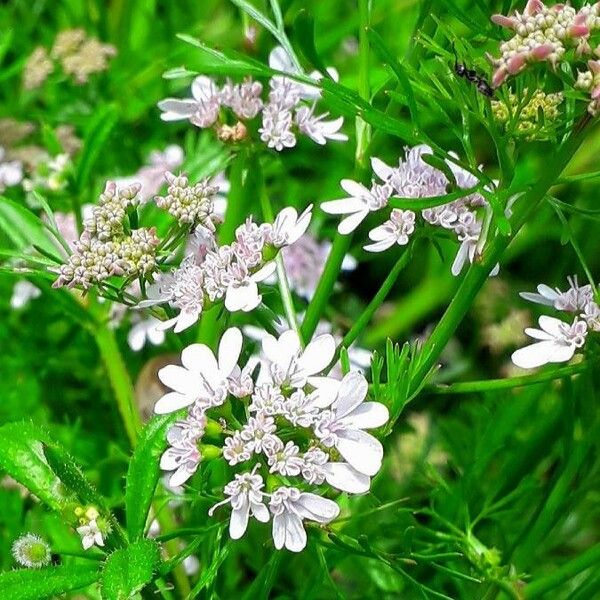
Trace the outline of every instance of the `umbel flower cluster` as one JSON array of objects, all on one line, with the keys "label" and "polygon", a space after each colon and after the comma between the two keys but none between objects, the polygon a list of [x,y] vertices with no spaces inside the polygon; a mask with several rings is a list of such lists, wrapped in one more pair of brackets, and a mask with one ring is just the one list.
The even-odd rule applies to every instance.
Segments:
[{"label": "umbel flower cluster", "polygon": [[[262,341],[262,358],[256,382],[252,376],[257,364],[250,362],[242,368],[238,365],[244,338],[238,328],[230,328],[222,335],[216,356],[204,344],[191,344],[181,354],[181,365],[168,365],[159,371],[159,378],[170,391],[156,403],[155,412],[162,414],[186,408],[187,414],[171,427],[167,435],[169,447],[161,457],[161,468],[171,472],[170,486],[182,485],[197,471],[202,461],[221,459],[227,463],[232,477],[222,490],[224,498],[209,510],[211,517],[218,507],[228,505],[231,510],[229,530],[232,539],[239,539],[246,531],[250,517],[266,523],[272,518],[272,533],[275,547],[298,552],[306,546],[307,537],[303,522],[330,523],[341,512],[337,504],[324,496],[329,486],[348,493],[359,494],[369,491],[371,479],[381,468],[383,448],[380,442],[367,431],[382,426],[390,417],[384,404],[366,401],[368,386],[362,373],[351,371],[340,380],[323,374],[335,355],[335,341],[329,334],[318,336],[303,349],[297,334],[291,330],[284,331],[278,338],[267,334]],[[218,445],[202,443],[206,433],[219,438]]]},{"label": "umbel flower cluster", "polygon": [[[400,159],[397,167],[390,167],[378,158],[371,159],[372,170],[379,180],[373,179],[370,189],[353,180],[343,179],[340,184],[349,197],[323,202],[320,207],[328,214],[345,215],[338,227],[339,234],[348,234],[358,227],[370,212],[382,211],[388,208],[389,200],[395,198],[412,199],[442,196],[446,194],[449,181],[444,173],[423,160],[423,156],[432,154],[432,149],[424,144],[411,148],[406,148],[404,160]],[[468,259],[471,263],[475,259],[482,229],[482,219],[479,215],[480,209],[488,204],[479,192],[471,192],[463,197],[442,205],[421,210],[420,217],[423,223],[453,231],[461,245],[452,266],[452,274],[458,275]],[[419,218],[416,211],[392,208],[389,219],[368,233],[372,243],[365,246],[365,250],[372,252],[383,252],[395,245],[406,245],[414,232]],[[467,190],[478,185],[479,181],[475,176],[451,162],[446,161],[455,178],[458,188]]]},{"label": "umbel flower cluster", "polygon": [[522,97],[528,98],[529,93],[526,87],[521,96],[509,91],[507,101],[492,100],[491,104],[494,117],[498,122],[506,126],[510,125],[513,119],[516,119],[515,133],[530,139],[543,139],[546,135],[546,130],[558,117],[560,113],[559,108],[564,100],[563,92],[551,93],[546,93],[541,90],[535,90],[526,104],[522,107]]},{"label": "umbel flower cluster", "polygon": [[76,84],[86,84],[92,74],[106,70],[108,66],[108,59],[114,57],[117,52],[115,47],[101,42],[95,38],[89,37],[83,29],[70,29],[59,33],[50,52],[41,46],[35,49],[29,58],[24,68],[23,83],[25,89],[32,89],[40,87],[54,70],[56,64],[60,64],[65,74],[71,76]]},{"label": "umbel flower cluster", "polygon": [[[220,89],[214,80],[205,76],[199,76],[191,83],[192,98],[186,99],[167,98],[157,104],[162,111],[161,118],[166,121],[187,120],[199,128],[215,128],[220,140],[239,142],[246,137],[248,129],[244,123],[261,115],[262,123],[258,130],[261,140],[269,147],[278,151],[295,146],[298,133],[304,134],[323,146],[328,140],[345,141],[347,136],[339,132],[343,124],[343,118],[326,121],[328,114],[315,114],[315,107],[321,91],[315,86],[299,83],[286,76],[275,76],[270,79],[267,100],[263,99],[263,84],[248,77],[241,84],[228,80]],[[301,74],[283,48],[277,47],[270,53],[269,64],[271,68],[293,75]],[[317,81],[323,76],[315,72],[310,76]],[[332,70],[332,75],[338,75]]]},{"label": "umbel flower cluster", "polygon": [[512,16],[496,15],[492,16],[493,22],[514,32],[514,37],[500,45],[501,56],[497,58],[487,56],[495,69],[492,81],[494,87],[498,87],[510,76],[521,72],[532,62],[548,61],[554,69],[564,58],[565,54],[569,48],[574,48],[578,56],[589,55],[592,51],[589,42],[591,33],[600,28],[600,3],[586,4],[579,10],[563,3],[548,7],[540,0],[528,0],[523,13],[515,12]]},{"label": "umbel flower cluster", "polygon": [[547,306],[568,315],[570,321],[564,321],[558,318],[544,315],[539,318],[540,329],[530,328],[525,329],[526,334],[537,341],[530,345],[515,351],[512,356],[513,363],[522,368],[534,368],[549,363],[557,363],[569,361],[578,349],[583,348],[589,331],[600,332],[600,308],[594,298],[594,291],[590,285],[579,286],[576,275],[572,278],[568,278],[569,288],[564,292],[557,288],[553,289],[542,283],[537,288],[537,293],[521,293],[522,297],[529,301]]},{"label": "umbel flower cluster", "polygon": [[169,274],[162,275],[148,290],[148,298],[139,303],[140,308],[166,303],[178,311],[178,315],[160,324],[162,328],[174,327],[174,332],[180,332],[196,323],[203,311],[217,303],[223,302],[226,309],[231,312],[252,310],[260,304],[262,297],[258,289],[258,283],[265,281],[273,275],[276,269],[274,258],[281,249],[295,243],[305,232],[310,222],[312,206],[309,206],[300,216],[293,207],[284,208],[277,216],[273,224],[258,224],[250,217],[236,229],[234,242],[218,246],[208,218],[195,232],[198,251],[190,254]]},{"label": "umbel flower cluster", "polygon": [[118,190],[115,182],[108,182],[99,199],[99,204],[92,209],[92,216],[84,222],[84,230],[79,239],[74,245],[74,250],[66,263],[60,267],[59,276],[52,286],[57,288],[65,285],[69,287],[80,286],[86,289],[105,280],[114,275],[136,276],[149,274],[156,269],[155,251],[159,241],[153,228],[141,228],[126,232],[125,225],[128,210],[136,206],[140,185],[134,184]]}]

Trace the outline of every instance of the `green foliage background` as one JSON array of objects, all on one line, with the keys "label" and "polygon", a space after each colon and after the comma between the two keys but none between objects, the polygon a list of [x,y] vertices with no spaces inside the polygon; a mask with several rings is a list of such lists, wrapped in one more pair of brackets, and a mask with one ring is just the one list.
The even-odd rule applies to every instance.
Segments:
[{"label": "green foliage background", "polygon": [[[386,459],[369,495],[342,503],[348,515],[327,534],[312,530],[307,551],[297,556],[271,548],[267,527],[254,524],[245,539],[232,544],[221,526],[205,517],[212,500],[198,484],[188,489],[176,516],[189,531],[184,538],[200,561],[200,572],[190,580],[193,598],[353,598],[539,598],[585,600],[600,597],[599,478],[598,360],[593,347],[583,363],[534,380],[503,380],[513,343],[494,353],[488,344],[490,326],[527,307],[530,325],[539,313],[516,295],[543,282],[563,286],[566,275],[600,272],[597,179],[574,176],[595,171],[600,143],[598,128],[591,124],[586,139],[551,192],[564,206],[544,198],[502,259],[500,278],[485,284],[440,359],[443,368],[408,405],[386,441]],[[95,200],[107,179],[131,174],[144,164],[149,152],[177,142],[186,149],[185,169],[194,177],[217,171],[227,160],[211,132],[201,132],[185,123],[161,123],[156,102],[168,95],[184,95],[190,79],[164,79],[163,72],[182,66],[192,71],[227,71],[198,49],[175,36],[184,33],[228,54],[233,50],[264,63],[275,40],[260,26],[255,47],[244,45],[243,28],[251,23],[248,15],[226,0],[179,1],[15,0],[0,5],[0,116],[37,123],[39,133],[69,123],[85,141],[65,190],[47,198],[54,211]],[[568,100],[570,112],[547,142],[516,141],[493,130],[487,101],[452,74],[452,40],[462,60],[490,74],[484,51],[494,52],[502,32],[488,21],[491,14],[523,7],[509,0],[373,0],[370,21],[381,47],[372,42],[369,75],[374,113],[365,113],[354,96],[344,102],[334,90],[323,98],[332,115],[345,114],[350,143],[318,147],[306,140],[290,151],[263,160],[267,189],[276,209],[339,197],[339,181],[355,170],[353,118],[359,112],[373,127],[371,154],[391,163],[424,134],[443,147],[484,165],[489,177],[505,177],[495,146],[517,157],[510,169],[525,187],[546,175],[560,142],[586,108],[575,94]],[[0,278],[0,423],[31,423],[68,451],[123,524],[126,504],[125,484],[131,449],[89,315],[45,277],[31,277],[44,293],[21,311],[8,308],[15,277],[3,266]],[[384,306],[358,340],[386,356],[386,338],[402,344],[439,320],[460,283],[449,272],[456,245],[419,240]],[[0,487],[0,567],[7,572],[15,567],[9,548],[18,535],[31,530],[45,537],[82,588],[65,594],[67,598],[112,597],[110,591],[86,580],[99,560],[81,558],[79,537],[54,513],[4,478]],[[292,43],[311,65],[305,30],[293,24],[303,8],[315,19],[318,59],[339,69],[344,87],[359,90],[358,56],[350,49],[362,23],[355,1],[280,2]],[[119,50],[109,69],[81,88],[56,74],[40,90],[22,91],[21,76],[25,61],[37,45],[51,46],[58,31],[78,26]],[[357,319],[398,258],[393,252],[367,257],[360,247],[369,223],[356,236],[351,250],[362,262],[330,299],[326,315],[345,331]],[[140,593],[134,580],[113,582],[128,560],[130,575],[144,583],[159,571],[163,597],[179,598],[181,587],[168,591],[172,571],[153,556],[154,548],[135,547],[112,556],[107,578],[129,597],[157,598],[153,584]],[[194,335],[169,336],[163,348],[130,352],[124,327],[115,333],[131,381],[138,381],[144,365],[158,354],[177,353]],[[559,90],[566,75],[546,75],[540,70],[514,83],[521,90],[529,85]],[[0,580],[0,598],[24,598],[25,580]],[[320,237],[334,238],[335,222],[319,215]],[[392,376],[404,374],[388,345],[387,364]],[[391,69],[385,53],[399,61],[409,85]],[[14,238],[1,232],[2,248],[14,248]],[[24,193],[10,189],[7,195],[24,205]],[[39,599],[58,592],[40,588]],[[38,133],[38,143],[48,145],[51,139]],[[253,3],[267,13],[265,2]],[[251,210],[260,210],[257,196]]]}]

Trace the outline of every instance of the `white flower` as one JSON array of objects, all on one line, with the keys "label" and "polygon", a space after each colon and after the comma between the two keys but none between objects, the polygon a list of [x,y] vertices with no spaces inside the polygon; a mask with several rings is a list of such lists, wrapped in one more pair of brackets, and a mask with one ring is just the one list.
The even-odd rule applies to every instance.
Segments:
[{"label": "white flower", "polygon": [[339,132],[344,122],[343,116],[333,120],[325,120],[329,113],[325,113],[317,116],[314,115],[314,107],[302,106],[296,110],[295,119],[297,125],[300,131],[309,137],[319,145],[325,145],[327,140],[342,141],[348,141],[348,136]]},{"label": "white flower", "polygon": [[4,148],[0,145],[0,192],[4,191],[6,187],[13,186],[21,182],[23,178],[23,170],[22,163],[18,161],[9,161],[5,160],[6,152]]},{"label": "white flower", "polygon": [[389,418],[388,410],[383,404],[375,402],[364,402],[368,391],[368,383],[362,374],[358,372],[350,372],[345,376],[340,385],[337,396],[330,410],[324,411],[319,417],[315,427],[315,433],[325,446],[336,448],[342,457],[358,472],[370,476],[374,475],[380,470],[383,454],[383,448],[380,442],[370,434],[366,433],[364,429],[376,428],[386,423]]},{"label": "white flower", "polygon": [[262,84],[247,77],[242,84],[234,84],[229,81],[223,87],[220,94],[221,103],[225,106],[230,107],[239,119],[252,119],[259,113],[262,108],[263,104],[260,96],[262,92]]},{"label": "white flower", "polygon": [[263,109],[262,118],[262,125],[258,130],[261,141],[265,142],[269,148],[273,148],[277,151],[281,151],[285,148],[290,148],[295,146],[296,142],[296,138],[292,130],[292,114],[288,109],[284,109],[275,104],[269,104]]},{"label": "white flower", "polygon": [[583,311],[580,316],[587,322],[588,328],[594,331],[600,331],[600,307],[595,301],[589,301],[586,305]]},{"label": "white flower", "polygon": [[250,417],[241,431],[241,439],[248,444],[253,452],[258,453],[263,452],[263,441],[266,439],[271,439],[272,435],[276,430],[276,426],[273,417],[268,416],[264,413],[258,412],[255,417]]},{"label": "white flower", "polygon": [[373,184],[370,190],[360,183],[347,179],[345,179],[340,182],[341,187],[349,194],[350,197],[323,202],[321,208],[325,213],[337,215],[337,214],[348,215],[338,224],[338,230],[340,234],[348,234],[356,229],[367,216],[369,212],[378,210],[386,206],[389,199],[392,193],[392,187],[387,184],[381,185],[377,184]]},{"label": "white flower", "polygon": [[271,261],[262,266],[260,269],[252,274],[245,273],[242,266],[238,264],[240,276],[236,277],[232,277],[225,294],[225,306],[228,311],[233,312],[240,310],[244,312],[248,312],[254,309],[260,304],[262,297],[258,290],[258,283],[263,281],[273,275],[276,269],[275,261]]},{"label": "white flower", "polygon": [[234,480],[227,484],[224,489],[224,494],[229,497],[210,508],[208,515],[212,516],[216,508],[225,504],[230,504],[232,509],[229,527],[229,531],[231,539],[239,539],[245,533],[250,515],[262,522],[269,522],[269,512],[263,501],[263,494],[264,482],[262,477],[255,473],[256,467],[253,471],[241,474],[236,474]]},{"label": "white flower", "polygon": [[568,277],[569,288],[565,292],[561,292],[558,288],[553,289],[546,285],[541,284],[537,287],[538,293],[523,292],[519,295],[526,300],[543,305],[552,306],[558,310],[573,312],[577,312],[585,309],[586,305],[593,300],[593,293],[591,285],[578,286],[577,276]]},{"label": "white flower", "polygon": [[136,352],[141,350],[148,341],[153,345],[161,345],[165,339],[165,334],[164,330],[156,328],[163,322],[152,316],[139,321],[132,326],[128,333],[127,338],[128,344],[131,349]]},{"label": "white flower", "polygon": [[104,541],[103,536],[97,525],[96,520],[92,518],[87,525],[82,525],[75,530],[80,534],[83,549],[86,550],[95,545],[102,547],[104,546]]},{"label": "white flower", "polygon": [[192,344],[183,350],[181,356],[182,366],[169,365],[159,370],[158,375],[163,384],[174,391],[166,394],[157,402],[154,409],[157,414],[163,414],[172,412],[197,402],[206,407],[217,406],[223,403],[228,393],[228,379],[237,365],[242,345],[242,334],[238,328],[229,328],[223,335],[220,342],[218,352],[218,360],[208,346],[201,344]]},{"label": "white flower", "polygon": [[157,327],[164,330],[174,327],[174,332],[178,333],[188,328],[196,323],[202,311],[204,301],[203,282],[203,271],[194,261],[194,257],[190,256],[183,260],[179,268],[175,269],[169,274],[164,274],[154,283],[148,287],[146,300],[141,301],[138,305],[140,309],[168,302],[174,308],[180,309],[177,316],[161,323]]},{"label": "white flower", "polygon": [[263,352],[269,364],[269,369],[274,382],[278,385],[288,385],[295,388],[299,388],[311,382],[311,377],[325,369],[331,362],[335,353],[335,341],[332,335],[326,334],[317,337],[308,344],[304,350],[301,347],[300,341],[296,332],[292,330],[287,330],[280,335],[278,339],[269,334],[264,337],[262,341]]},{"label": "white flower", "polygon": [[249,460],[252,454],[253,450],[252,444],[242,438],[240,431],[235,431],[233,435],[225,439],[223,449],[223,456],[231,466]]},{"label": "white flower", "polygon": [[258,412],[267,415],[271,415],[280,414],[283,409],[284,398],[280,388],[270,383],[264,383],[256,386],[252,395],[250,404],[248,407],[249,412]]},{"label": "white flower", "polygon": [[201,128],[206,128],[212,126],[217,120],[220,107],[220,101],[219,92],[213,80],[205,76],[199,76],[193,81],[191,89],[193,98],[183,100],[174,98],[168,98],[159,102],[158,106],[162,112],[161,117],[162,121],[188,120],[193,124]]},{"label": "white flower", "polygon": [[296,488],[290,487],[279,487],[272,495],[268,506],[273,516],[273,537],[275,548],[280,550],[284,547],[293,552],[299,552],[306,546],[307,536],[303,524],[304,519],[324,524],[331,522],[339,515],[340,510],[337,504],[333,501],[308,492],[302,492]]},{"label": "white flower", "polygon": [[10,301],[10,307],[16,310],[25,307],[31,300],[41,296],[41,290],[27,280],[20,280],[15,283]]},{"label": "white flower", "polygon": [[585,321],[580,321],[577,317],[571,325],[558,319],[547,316],[541,316],[538,321],[541,329],[527,328],[524,333],[539,341],[516,351],[512,355],[512,361],[516,366],[527,369],[537,367],[549,363],[557,363],[569,361],[573,356],[576,350],[584,345],[587,333],[587,325]]},{"label": "white flower", "polygon": [[298,216],[297,210],[292,207],[287,207],[280,211],[276,217],[270,233],[270,241],[276,248],[280,248],[294,244],[306,231],[310,223],[312,215],[312,203]]},{"label": "white flower", "polygon": [[390,219],[380,226],[375,228],[369,232],[369,237],[374,243],[364,246],[364,249],[371,252],[380,252],[386,250],[396,243],[399,245],[407,245],[410,236],[414,231],[416,214],[410,210],[405,210],[393,209],[390,215]]},{"label": "white flower", "polygon": [[269,448],[269,452],[267,456],[271,473],[278,473],[284,476],[296,476],[300,474],[302,467],[304,463],[303,459],[300,455],[299,447],[290,440],[284,445],[282,441],[277,438],[278,442],[273,447]]}]

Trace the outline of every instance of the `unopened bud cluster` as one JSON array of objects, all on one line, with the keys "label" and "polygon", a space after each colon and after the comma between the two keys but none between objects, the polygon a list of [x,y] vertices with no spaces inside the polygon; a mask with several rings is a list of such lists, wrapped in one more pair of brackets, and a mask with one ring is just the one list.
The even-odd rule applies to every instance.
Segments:
[{"label": "unopened bud cluster", "polygon": [[86,220],[81,238],[74,244],[74,251],[67,263],[60,268],[58,279],[54,282],[54,287],[61,287],[65,285],[69,287],[80,286],[86,289],[114,275],[125,276],[147,275],[156,268],[155,251],[159,241],[153,228],[142,228],[126,233],[125,222],[128,210],[137,204],[137,196],[140,190],[139,184],[134,184],[119,190],[114,182],[108,182],[104,191],[100,197],[98,206],[94,207],[91,218]]},{"label": "unopened bud cluster", "polygon": [[49,54],[44,47],[36,48],[26,63],[23,75],[23,84],[26,90],[40,87],[55,68],[56,63],[60,64],[65,74],[70,75],[78,85],[87,83],[90,75],[108,69],[108,59],[116,55],[117,51],[114,46],[102,43],[95,38],[88,37],[85,31],[81,29],[71,29],[59,33]]},{"label": "unopened bud cluster", "polygon": [[588,71],[579,71],[575,86],[580,89],[582,89],[590,92],[591,99],[588,105],[588,111],[591,115],[596,116],[600,109],[600,60],[588,60]]},{"label": "unopened bud cluster", "polygon": [[185,174],[177,176],[167,171],[165,177],[168,183],[167,196],[156,196],[155,201],[158,206],[166,210],[177,219],[181,225],[200,225],[214,232],[213,213],[213,203],[219,189],[218,187],[210,184],[210,179],[206,178],[193,185],[189,185],[189,180]]},{"label": "unopened bud cluster", "polygon": [[[521,108],[517,115],[516,134],[539,139],[546,135],[541,129],[544,125],[556,120],[560,112],[559,108],[564,100],[564,94],[560,92],[556,93],[546,93],[540,90],[536,90],[526,105]],[[519,109],[521,102],[518,96],[509,90],[508,97],[508,102],[500,101],[492,101],[492,110],[495,118],[499,123],[508,124]],[[523,96],[527,97],[528,92],[526,88],[523,92]],[[540,112],[543,117],[543,124],[540,120]]]},{"label": "unopened bud cluster", "polygon": [[498,87],[510,76],[521,72],[532,62],[548,61],[554,69],[563,59],[568,48],[575,48],[577,55],[586,55],[591,53],[589,38],[591,33],[600,28],[600,3],[586,4],[579,10],[563,3],[548,7],[540,0],[528,0],[523,13],[515,12],[512,16],[494,15],[491,20],[496,24],[514,30],[514,36],[509,40],[500,44],[500,58],[488,57],[495,69],[492,82],[494,87]]}]

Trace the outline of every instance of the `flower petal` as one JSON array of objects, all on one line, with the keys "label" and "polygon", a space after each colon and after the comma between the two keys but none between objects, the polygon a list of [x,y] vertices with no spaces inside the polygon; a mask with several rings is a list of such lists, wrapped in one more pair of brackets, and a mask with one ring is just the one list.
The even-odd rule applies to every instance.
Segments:
[{"label": "flower petal", "polygon": [[220,374],[223,378],[228,377],[232,372],[237,364],[242,349],[243,339],[241,331],[235,327],[231,327],[225,331],[220,342],[218,352],[218,363]]},{"label": "flower petal", "polygon": [[371,478],[368,476],[360,473],[348,464],[340,462],[335,462],[324,465],[325,477],[328,484],[342,491],[354,494],[360,494],[368,492],[370,488]]},{"label": "flower petal", "polygon": [[381,467],[383,455],[383,448],[380,442],[375,438],[369,434],[361,430],[342,430],[338,432],[338,439],[336,447],[345,460],[360,473],[371,476],[375,475]]},{"label": "flower petal", "polygon": [[338,232],[342,235],[347,235],[354,231],[362,222],[368,214],[368,210],[364,208],[364,210],[351,215],[343,219],[338,225]]},{"label": "flower petal", "polygon": [[[179,365],[167,365],[158,371],[159,380],[167,387],[184,395],[194,395],[194,394],[201,382],[200,377],[196,374]],[[195,371],[198,371],[197,366]]]},{"label": "flower petal", "polygon": [[194,403],[194,397],[181,394],[177,392],[170,392],[161,397],[156,403],[154,407],[154,412],[157,414],[167,414],[188,406]]},{"label": "flower petal", "polygon": [[274,515],[273,520],[272,534],[275,548],[279,550],[283,548],[285,542],[286,532],[286,521],[285,512],[280,514]]},{"label": "flower petal", "polygon": [[284,512],[286,524],[285,533],[285,547],[292,552],[299,552],[306,547],[307,539],[306,531],[304,529],[301,518],[294,514],[288,512]]},{"label": "flower petal", "polygon": [[303,492],[296,502],[295,506],[301,516],[306,519],[321,523],[328,523],[337,517],[340,512],[339,506],[333,501],[309,492]]},{"label": "flower petal", "polygon": [[339,420],[346,428],[359,429],[371,429],[379,427],[385,424],[389,418],[389,412],[386,406],[378,402],[364,402],[358,406],[349,414]]},{"label": "flower petal", "polygon": [[240,539],[244,534],[247,528],[250,509],[248,499],[244,498],[239,508],[233,509],[231,515],[229,526],[229,534],[232,539]]},{"label": "flower petal", "polygon": [[298,360],[298,365],[305,375],[313,375],[322,371],[329,365],[333,358],[335,353],[335,341],[332,335],[328,334],[324,334],[311,341],[306,347]]},{"label": "flower petal", "polygon": [[334,408],[337,420],[347,415],[363,402],[368,392],[368,384],[363,374],[357,371],[352,371],[345,375],[341,382],[338,392],[337,398],[334,404]]}]

